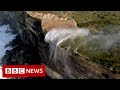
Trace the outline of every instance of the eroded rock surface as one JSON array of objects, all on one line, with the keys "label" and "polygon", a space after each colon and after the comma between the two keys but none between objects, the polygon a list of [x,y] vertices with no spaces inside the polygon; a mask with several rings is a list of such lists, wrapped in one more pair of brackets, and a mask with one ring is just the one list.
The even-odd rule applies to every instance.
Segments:
[{"label": "eroded rock surface", "polygon": [[49,13],[46,14],[42,13],[35,12],[27,11],[27,15],[28,14],[33,17],[38,19],[41,20],[41,24],[42,28],[44,31],[48,31],[53,28],[77,28],[77,24],[76,23],[73,19],[63,18],[62,18],[57,15]]}]

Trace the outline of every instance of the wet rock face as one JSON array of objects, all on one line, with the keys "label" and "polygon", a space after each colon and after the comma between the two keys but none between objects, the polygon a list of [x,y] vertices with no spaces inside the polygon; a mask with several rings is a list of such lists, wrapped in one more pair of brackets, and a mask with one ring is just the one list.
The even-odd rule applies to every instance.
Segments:
[{"label": "wet rock face", "polygon": [[[15,41],[18,40],[20,41],[15,44],[13,44],[13,49],[7,54],[10,54],[8,58],[4,60],[3,61],[4,64],[39,64],[43,63],[46,65],[47,69],[47,75],[51,77],[51,78],[55,78],[60,79],[58,78],[69,79],[73,78],[78,79],[91,79],[89,78],[96,79],[109,79],[114,78],[113,74],[108,71],[99,65],[97,65],[91,61],[86,59],[86,58],[75,55],[72,53],[65,51],[63,52],[67,53],[67,57],[66,63],[63,63],[65,62],[60,59],[64,57],[62,57],[57,59],[58,64],[56,66],[56,62],[55,62],[49,58],[50,53],[49,52],[49,43],[45,43],[44,41],[45,33],[43,29],[42,31],[41,21],[40,19],[36,19],[33,15],[33,17],[29,15],[25,12],[14,11],[12,12],[6,11],[1,13],[0,14],[0,18],[1,20],[3,16],[3,23],[5,23],[4,20],[8,20],[7,21],[13,29],[14,31],[18,33],[17,39],[13,42],[13,43],[17,42]],[[64,70],[68,70],[69,71],[64,71]],[[50,30],[48,29],[47,29],[48,31]],[[9,19],[6,19],[7,18]],[[61,22],[62,24],[62,21]]]},{"label": "wet rock face", "polygon": [[[44,36],[44,33],[42,33],[41,26],[37,24],[39,23],[40,25],[40,21],[36,20],[37,19],[32,18],[24,12],[15,11],[9,12],[11,11],[2,11],[4,12],[0,12],[0,19],[2,18],[1,24],[9,24],[13,31],[18,34],[16,37],[16,39],[11,42],[11,44],[13,48],[10,52],[11,52],[11,56],[10,54],[6,59],[4,57],[3,63],[6,64],[26,64],[24,63],[33,64],[40,64],[41,59],[40,58],[38,54],[38,45],[39,43],[37,42],[41,42],[42,43],[44,39],[43,40]],[[6,21],[7,19],[7,23]]]},{"label": "wet rock face", "polygon": [[[19,29],[18,31],[19,28],[17,28],[21,26],[19,23],[20,21],[23,22],[24,18],[21,16],[25,13],[23,12],[9,11],[0,11],[0,19],[1,23],[0,21],[1,26],[3,24],[9,24],[16,34],[17,32],[18,34]],[[19,21],[18,22],[18,20],[19,20]]]},{"label": "wet rock face", "polygon": [[19,34],[22,40],[25,44],[30,44],[35,46],[36,43],[37,45],[36,41],[38,37],[39,32],[41,35],[42,30],[40,30],[41,28],[40,24],[39,27],[37,24],[38,22],[41,23],[39,19],[39,21],[35,19],[30,17],[26,12],[22,11],[0,11],[0,16],[1,24],[9,24],[10,26],[13,30],[15,32]]}]

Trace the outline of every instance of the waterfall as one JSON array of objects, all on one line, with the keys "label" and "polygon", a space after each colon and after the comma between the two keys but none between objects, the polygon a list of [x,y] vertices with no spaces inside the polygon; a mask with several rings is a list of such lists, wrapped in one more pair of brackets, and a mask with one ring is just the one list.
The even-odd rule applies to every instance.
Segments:
[{"label": "waterfall", "polygon": [[70,73],[69,67],[67,65],[66,67],[67,60],[69,57],[68,53],[67,52],[63,47],[66,47],[64,46],[66,45],[62,46],[62,45],[64,41],[68,41],[68,42],[75,38],[77,36],[84,37],[82,36],[87,36],[89,34],[89,30],[87,29],[73,29],[75,28],[71,29],[57,28],[50,30],[45,36],[45,40],[48,44],[49,42],[50,53],[50,57],[58,68],[60,66],[58,61],[62,61],[60,62],[64,64],[62,65],[66,68],[64,68],[64,72],[68,75],[69,75],[69,77],[73,78],[71,74]]},{"label": "waterfall", "polygon": [[75,28],[71,29],[57,28],[58,29],[53,29],[48,32],[45,37],[45,40],[48,44],[49,42],[50,50],[50,58],[54,58],[52,59],[56,61],[56,59],[60,57],[61,58],[63,58],[63,56],[62,56],[63,54],[65,59],[65,55],[66,56],[63,48],[60,47],[65,47],[65,44],[64,46],[62,45],[64,41],[68,41],[69,42],[73,40],[73,38],[74,40],[76,36],[81,36],[79,37],[86,36],[89,34],[89,30],[87,29],[73,29]]},{"label": "waterfall", "polygon": [[120,45],[120,34],[118,33],[107,34],[107,35],[102,33],[94,34],[91,33],[89,29],[83,28],[72,29],[60,28],[56,28],[52,29],[48,32],[47,33],[45,36],[45,42],[49,43],[49,49],[51,61],[52,59],[53,61],[57,67],[61,66],[59,65],[59,61],[65,65],[63,65],[64,67],[64,72],[72,78],[75,78],[73,77],[72,76],[68,66],[67,65],[67,60],[69,60],[69,57],[68,52],[73,52],[79,55],[82,55],[81,52],[94,52],[96,54],[98,52],[102,53],[102,51],[107,51],[111,48],[117,46],[119,47]]}]

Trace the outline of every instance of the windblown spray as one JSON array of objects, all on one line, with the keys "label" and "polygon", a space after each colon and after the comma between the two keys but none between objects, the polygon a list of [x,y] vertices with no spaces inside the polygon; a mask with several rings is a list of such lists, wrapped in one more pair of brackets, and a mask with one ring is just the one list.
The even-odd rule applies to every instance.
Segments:
[{"label": "windblown spray", "polygon": [[65,66],[66,60],[70,57],[67,54],[67,52],[70,52],[79,53],[79,54],[83,52],[95,52],[93,53],[101,52],[102,54],[102,51],[107,51],[113,47],[119,47],[120,45],[120,34],[118,33],[106,34],[102,33],[96,34],[92,34],[89,29],[84,28],[80,28],[74,29],[75,28],[70,29],[69,27],[69,29],[63,28],[55,28],[53,29],[48,32],[47,33],[45,37],[45,40],[48,44],[49,42],[50,52],[50,57],[56,64],[56,65],[58,64],[57,61],[60,61],[64,63]]}]

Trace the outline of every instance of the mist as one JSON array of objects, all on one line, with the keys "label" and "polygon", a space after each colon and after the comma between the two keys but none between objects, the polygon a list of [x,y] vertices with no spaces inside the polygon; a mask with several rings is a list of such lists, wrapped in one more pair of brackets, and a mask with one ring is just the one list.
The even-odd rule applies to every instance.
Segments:
[{"label": "mist", "polygon": [[50,58],[54,58],[52,59],[57,60],[57,58],[61,57],[61,58],[66,56],[64,50],[66,51],[78,53],[86,51],[96,52],[101,51],[101,52],[104,51],[108,51],[110,48],[115,47],[119,47],[120,45],[120,33],[109,33],[107,34],[103,32],[102,31],[97,34],[92,34],[90,30],[86,28],[81,28],[73,29],[75,28],[70,29],[62,28],[55,28],[51,30],[46,34],[45,39],[46,42],[49,43],[50,51]]}]

